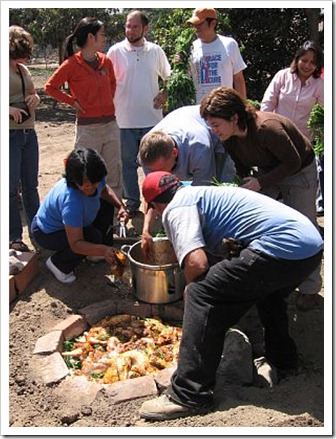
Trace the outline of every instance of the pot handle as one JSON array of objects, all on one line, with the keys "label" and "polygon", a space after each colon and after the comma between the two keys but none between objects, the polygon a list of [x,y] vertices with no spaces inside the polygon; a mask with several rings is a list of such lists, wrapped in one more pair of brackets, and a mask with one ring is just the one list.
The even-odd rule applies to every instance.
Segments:
[{"label": "pot handle", "polygon": [[122,251],[128,255],[129,252],[131,248],[131,246],[126,244],[121,246],[121,251]]}]

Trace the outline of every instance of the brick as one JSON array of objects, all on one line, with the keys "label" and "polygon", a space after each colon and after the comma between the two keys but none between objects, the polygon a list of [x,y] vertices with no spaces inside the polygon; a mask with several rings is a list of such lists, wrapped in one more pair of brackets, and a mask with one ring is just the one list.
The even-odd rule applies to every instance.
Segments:
[{"label": "brick", "polygon": [[17,295],[17,293],[15,283],[15,276],[11,275],[9,277],[9,303],[11,303],[16,299]]},{"label": "brick", "polygon": [[183,318],[184,309],[184,305],[183,301],[179,301],[172,304],[166,305],[164,310],[164,314],[162,318],[165,320],[171,321],[182,322]]},{"label": "brick", "polygon": [[36,379],[41,381],[46,384],[51,384],[56,383],[60,381],[65,378],[69,374],[69,370],[66,365],[60,353],[56,352],[46,356],[39,355],[34,357],[32,364],[33,373]]},{"label": "brick", "polygon": [[117,306],[116,302],[109,300],[105,300],[85,307],[79,310],[79,313],[84,315],[86,319],[90,326],[92,326],[107,316],[111,316],[116,315],[117,311]]},{"label": "brick", "polygon": [[63,331],[64,339],[67,340],[71,339],[80,335],[86,330],[88,325],[87,321],[85,317],[80,315],[71,315],[66,319],[61,322],[52,329],[52,331]]},{"label": "brick", "polygon": [[[55,394],[68,405],[76,406],[80,407],[84,405],[90,405],[94,401],[96,397],[98,392],[103,389],[103,385],[92,381],[87,380],[85,376],[67,376],[66,379],[61,382],[55,390]],[[71,398],[68,396],[71,395]]]},{"label": "brick", "polygon": [[117,306],[117,314],[126,314],[133,315],[139,317],[149,317],[152,315],[151,312],[151,305],[142,303],[135,300],[134,302],[126,303],[118,303]]},{"label": "brick", "polygon": [[25,252],[21,254],[16,256],[18,260],[22,261],[26,264],[23,270],[19,273],[15,275],[15,286],[18,294],[24,293],[24,291],[31,282],[34,279],[38,272],[38,267],[37,254],[30,252]]},{"label": "brick", "polygon": [[154,379],[161,394],[168,386],[170,384],[171,378],[171,377],[176,369],[177,365],[178,364],[174,363],[168,368],[164,369],[157,373],[154,377]]},{"label": "brick", "polygon": [[251,384],[253,380],[253,368],[252,347],[248,338],[244,333],[237,329],[231,328],[226,334],[222,354],[222,358],[217,371],[218,378],[227,383],[243,385]]},{"label": "brick", "polygon": [[39,338],[36,343],[34,349],[33,354],[39,354],[46,353],[61,352],[64,339],[63,332],[59,330],[60,331],[53,331]]},{"label": "brick", "polygon": [[154,379],[150,376],[145,376],[143,377],[135,378],[110,384],[106,386],[106,393],[108,394],[110,403],[115,404],[140,398],[150,396],[158,396],[158,391]]}]

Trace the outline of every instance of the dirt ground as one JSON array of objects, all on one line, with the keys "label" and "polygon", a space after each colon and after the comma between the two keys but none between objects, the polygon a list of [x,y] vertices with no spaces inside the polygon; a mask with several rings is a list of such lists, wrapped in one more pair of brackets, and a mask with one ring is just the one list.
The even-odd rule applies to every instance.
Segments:
[{"label": "dirt ground", "polygon": [[[316,308],[307,312],[299,311],[295,305],[295,293],[289,300],[289,313],[290,330],[297,344],[300,365],[298,374],[282,381],[272,389],[223,384],[216,386],[214,411],[206,415],[165,422],[148,423],[139,419],[138,412],[142,399],[111,406],[107,395],[103,395],[90,407],[72,407],[70,394],[68,405],[61,404],[54,392],[58,385],[45,386],[31,377],[32,353],[37,339],[46,334],[59,322],[86,305],[115,297],[116,291],[105,281],[109,269],[104,262],[96,265],[84,263],[77,269],[78,280],[69,286],[57,282],[44,266],[49,252],[38,250],[39,274],[26,291],[10,306],[9,375],[9,427],[91,427],[93,435],[95,427],[132,427],[123,434],[133,435],[136,427],[141,427],[139,434],[144,434],[144,427],[155,427],[158,434],[161,427],[204,427],[207,434],[227,434],[227,427],[324,427],[324,387],[329,381],[324,382],[324,289],[320,295]],[[74,114],[71,108],[58,104],[53,110],[52,100],[41,93],[42,100],[36,125],[40,147],[39,191],[41,199],[61,176],[64,158],[72,150],[74,131]],[[245,322],[249,327],[247,333],[258,330],[257,318],[252,310]],[[44,81],[42,77],[36,77],[35,82],[40,91]],[[140,232],[142,217],[133,223],[135,228]],[[108,434],[118,434],[118,430],[108,430]],[[323,429],[316,429],[313,434],[322,434]],[[71,422],[63,421],[70,414]],[[25,229],[26,242],[31,246]],[[292,434],[306,434],[297,430]],[[200,430],[194,429],[195,434],[200,434]],[[276,433],[281,435],[286,429]],[[148,431],[149,435],[156,433]]]}]

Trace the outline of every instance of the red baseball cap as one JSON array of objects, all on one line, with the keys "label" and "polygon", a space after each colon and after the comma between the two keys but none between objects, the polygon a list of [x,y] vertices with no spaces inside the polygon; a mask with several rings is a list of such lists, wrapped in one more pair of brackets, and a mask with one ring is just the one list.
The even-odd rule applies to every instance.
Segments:
[{"label": "red baseball cap", "polygon": [[217,19],[217,13],[215,9],[211,8],[196,8],[193,12],[192,17],[186,22],[194,25],[198,25],[204,22],[207,18],[216,19]]},{"label": "red baseball cap", "polygon": [[165,192],[169,189],[178,184],[179,184],[179,179],[174,175],[168,172],[164,171],[156,171],[148,174],[144,180],[142,186],[142,193],[144,198],[147,203],[149,203],[153,201],[159,196]]}]

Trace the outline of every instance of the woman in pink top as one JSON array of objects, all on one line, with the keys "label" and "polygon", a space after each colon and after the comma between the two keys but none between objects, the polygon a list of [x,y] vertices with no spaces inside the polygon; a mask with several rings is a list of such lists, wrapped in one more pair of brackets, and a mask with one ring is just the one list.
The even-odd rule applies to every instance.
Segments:
[{"label": "woman in pink top", "polygon": [[[307,124],[312,108],[316,104],[324,105],[324,81],[321,75],[323,68],[323,52],[316,42],[311,41],[307,41],[298,49],[289,68],[283,69],[276,73],[266,90],[261,105],[261,111],[278,113],[292,120],[298,127],[305,136],[312,140],[312,135],[307,126]],[[298,305],[304,309],[309,309],[315,302],[315,295],[301,294],[298,300]],[[323,176],[323,157],[318,157],[317,160],[319,174]],[[323,177],[318,185],[323,189]],[[322,199],[322,206],[318,205],[317,210],[324,208]]]},{"label": "woman in pink top", "polygon": [[315,42],[307,41],[298,49],[289,68],[283,69],[276,73],[266,90],[261,105],[261,111],[275,112],[291,119],[308,138],[312,138],[311,134],[307,128],[307,124],[312,108],[316,103],[324,105],[324,82],[321,77],[321,73],[323,68],[323,54],[322,50]]}]

